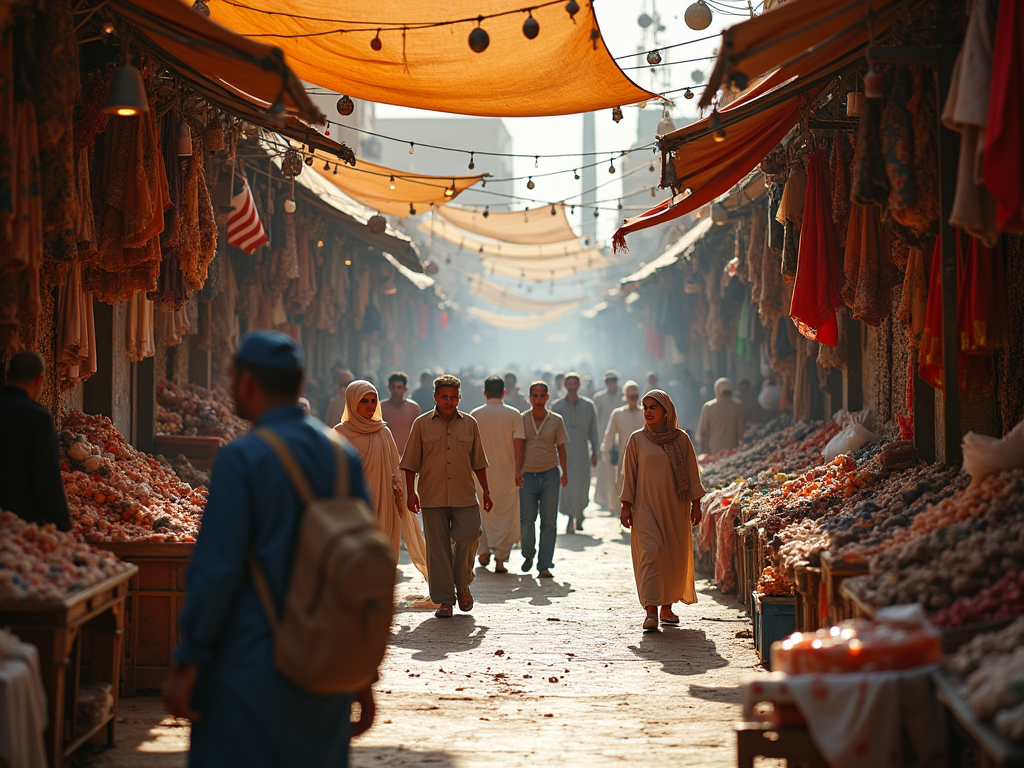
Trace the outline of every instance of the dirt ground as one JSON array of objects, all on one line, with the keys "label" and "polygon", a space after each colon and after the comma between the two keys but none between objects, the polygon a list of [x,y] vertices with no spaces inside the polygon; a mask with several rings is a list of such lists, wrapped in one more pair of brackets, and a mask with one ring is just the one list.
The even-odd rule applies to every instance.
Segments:
[{"label": "dirt ground", "polygon": [[[352,744],[352,764],[361,768],[380,765],[445,767],[567,765],[605,766],[652,760],[678,766],[734,766],[736,761],[734,724],[739,718],[737,684],[761,672],[750,638],[736,637],[750,626],[742,606],[731,596],[723,596],[706,580],[698,580],[698,604],[675,607],[682,625],[643,635],[631,565],[628,533],[620,528],[617,516],[591,508],[583,533],[559,535],[553,581],[518,572],[523,558],[514,551],[507,576],[479,569],[472,590],[477,603],[471,613],[440,621],[429,611],[406,607],[427,589],[412,565],[404,564],[397,592],[402,609],[396,616],[393,640],[377,688],[378,714],[373,730]],[[189,724],[165,717],[157,697],[122,698],[116,748],[95,749],[73,761],[78,766],[94,768],[180,768],[186,764]]]}]

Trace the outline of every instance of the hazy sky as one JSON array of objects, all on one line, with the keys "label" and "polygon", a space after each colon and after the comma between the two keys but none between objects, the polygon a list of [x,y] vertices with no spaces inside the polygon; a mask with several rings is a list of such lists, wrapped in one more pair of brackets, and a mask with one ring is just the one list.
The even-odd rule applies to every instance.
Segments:
[{"label": "hazy sky", "polygon": [[[636,21],[642,13],[659,14],[661,23],[666,29],[658,34],[660,45],[670,45],[718,33],[723,28],[742,20],[744,16],[716,14],[708,30],[696,32],[687,28],[682,18],[688,0],[595,0],[594,4],[604,39],[613,56],[618,57],[652,47],[651,28],[645,33]],[[571,115],[558,117],[504,119],[516,153],[541,154],[582,151],[582,116]],[[597,151],[613,151],[629,148],[636,139],[638,109],[624,107],[624,119],[616,125],[611,118],[611,109],[596,115]],[[668,65],[669,81],[654,80],[648,68],[626,73],[642,87],[659,92],[694,84],[690,74],[697,68],[710,73],[711,61]],[[580,193],[580,183],[569,173],[537,180],[535,190],[527,190],[525,180],[517,182],[516,195],[555,201]],[[719,43],[720,37],[663,52],[662,71],[668,62],[710,56]],[[439,113],[378,104],[375,111],[379,118],[443,116]],[[603,210],[599,218],[598,234],[602,244],[607,244],[622,215]],[[579,162],[567,159],[540,160],[539,173],[574,168]],[[674,94],[678,101],[672,117],[696,114],[696,99],[687,101]],[[533,159],[520,158],[515,160],[515,176],[525,176],[535,171]],[[621,185],[617,180],[597,193],[600,201],[621,195]],[[641,56],[619,61],[622,68],[646,64],[645,58]],[[453,169],[465,173],[463,157],[452,154]],[[598,184],[612,179],[604,166],[598,168]],[[739,8],[746,3],[729,0],[728,5]],[[580,211],[576,211],[574,225],[578,230]],[[571,66],[567,65],[567,76],[571,76]]]}]

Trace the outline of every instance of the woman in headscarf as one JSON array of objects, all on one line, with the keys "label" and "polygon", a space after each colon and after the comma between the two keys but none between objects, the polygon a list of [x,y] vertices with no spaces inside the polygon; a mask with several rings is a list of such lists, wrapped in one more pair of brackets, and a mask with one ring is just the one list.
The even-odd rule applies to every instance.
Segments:
[{"label": "woman in headscarf", "polygon": [[701,483],[694,449],[686,433],[679,429],[674,404],[666,392],[655,388],[642,398],[645,426],[630,436],[623,457],[623,487],[619,498],[622,504],[620,518],[624,527],[632,529],[631,546],[634,570],[639,599],[646,612],[643,630],[656,631],[659,625],[658,606],[662,624],[678,625],[680,620],[672,611],[673,602],[696,603],[691,535],[691,526],[699,524],[701,517],[700,498],[706,493]]},{"label": "woman in headscarf", "polygon": [[375,510],[378,525],[398,555],[403,535],[413,564],[426,577],[425,543],[421,531],[405,505],[406,493],[399,469],[400,456],[393,435],[383,420],[377,392],[372,384],[364,380],[356,380],[349,384],[345,392],[345,407],[341,422],[334,427],[358,452],[362,461],[366,485]]},{"label": "woman in headscarf", "polygon": [[623,387],[626,404],[612,410],[604,436],[602,446],[602,451],[606,459],[613,465],[615,495],[616,499],[622,483],[623,463],[622,458],[631,434],[644,426],[644,415],[639,403],[639,386],[634,380],[628,380]]}]

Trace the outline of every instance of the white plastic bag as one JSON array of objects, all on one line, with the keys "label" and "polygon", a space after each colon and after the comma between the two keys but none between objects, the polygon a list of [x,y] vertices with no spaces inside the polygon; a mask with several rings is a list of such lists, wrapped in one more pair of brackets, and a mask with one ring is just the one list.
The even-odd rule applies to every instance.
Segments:
[{"label": "white plastic bag", "polygon": [[1009,469],[1024,468],[1024,420],[1017,425],[1002,439],[969,432],[962,439],[963,468],[971,475],[973,481],[978,481],[990,475]]},{"label": "white plastic bag", "polygon": [[823,458],[828,463],[841,454],[850,454],[865,445],[880,440],[881,436],[874,433],[863,426],[869,414],[869,408],[852,414],[842,409],[833,416],[833,420],[843,428],[828,442],[822,451]]}]

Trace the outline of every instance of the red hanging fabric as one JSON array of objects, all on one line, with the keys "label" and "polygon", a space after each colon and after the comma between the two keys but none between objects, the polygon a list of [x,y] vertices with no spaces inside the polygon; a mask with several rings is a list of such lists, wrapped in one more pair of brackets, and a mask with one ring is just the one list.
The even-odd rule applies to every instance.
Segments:
[{"label": "red hanging fabric", "polygon": [[942,309],[941,252],[941,238],[936,238],[931,265],[925,324],[919,347],[919,375],[921,379],[936,389],[942,389],[943,385]]},{"label": "red hanging fabric", "polygon": [[1020,44],[1024,37],[1024,2],[1020,0],[1001,0],[999,8],[992,65],[989,107],[984,149],[983,174],[985,185],[996,201],[996,225],[1002,231],[1024,232],[1024,47]]},{"label": "red hanging fabric", "polygon": [[804,336],[832,347],[838,343],[838,328],[834,309],[844,306],[841,294],[842,274],[832,213],[828,177],[828,170],[823,151],[817,150],[810,155],[807,167],[807,184],[803,223],[800,236],[797,269],[790,314],[797,327]]}]

